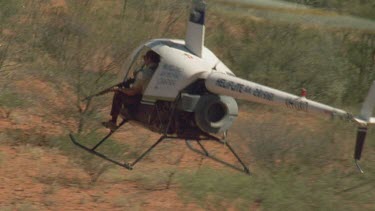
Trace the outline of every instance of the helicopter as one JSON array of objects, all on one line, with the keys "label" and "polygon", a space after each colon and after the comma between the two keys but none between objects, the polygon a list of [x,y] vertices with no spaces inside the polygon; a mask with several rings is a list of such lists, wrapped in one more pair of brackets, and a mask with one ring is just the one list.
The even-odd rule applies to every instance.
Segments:
[{"label": "helicopter", "polygon": [[[327,116],[333,119],[355,122],[358,126],[354,157],[355,163],[360,172],[364,173],[358,162],[361,158],[368,127],[375,122],[375,118],[372,114],[375,103],[375,81],[374,81],[364,102],[359,115],[355,116],[349,112],[307,99],[305,90],[298,96],[237,77],[214,53],[204,46],[205,34],[206,3],[202,0],[193,0],[187,27],[186,35],[184,40],[174,39],[153,39],[141,45],[133,51],[123,72],[124,76],[121,82],[85,99],[89,99],[105,94],[111,91],[113,87],[123,86],[131,86],[127,82],[131,81],[135,71],[142,66],[142,55],[150,50],[160,55],[160,61],[149,82],[136,109],[123,106],[121,113],[122,120],[116,129],[112,130],[93,147],[89,147],[80,143],[73,134],[69,135],[72,142],[79,147],[95,155],[115,164],[130,170],[157,146],[165,140],[184,140],[188,148],[197,153],[246,174],[250,174],[250,170],[227,140],[227,133],[238,115],[238,105],[236,100],[243,100],[273,106],[277,106],[318,116]],[[132,162],[124,162],[116,160],[96,150],[105,143],[107,139],[127,122],[133,122],[161,135],[159,139]],[[227,162],[214,156],[202,143],[202,141],[211,141],[227,147],[236,160],[237,164]],[[193,147],[192,142],[196,142],[198,147]],[[220,138],[216,134],[223,134]]]}]

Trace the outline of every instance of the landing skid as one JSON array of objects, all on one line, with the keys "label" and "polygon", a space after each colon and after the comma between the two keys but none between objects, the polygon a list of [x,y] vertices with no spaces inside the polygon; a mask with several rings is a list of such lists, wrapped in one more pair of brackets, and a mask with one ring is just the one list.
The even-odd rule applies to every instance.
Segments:
[{"label": "landing skid", "polygon": [[127,122],[127,120],[123,120],[120,124],[116,130],[111,130],[109,134],[104,137],[101,141],[97,143],[94,147],[90,148],[79,143],[76,139],[72,134],[69,134],[71,140],[74,144],[90,153],[95,155],[106,160],[115,164],[123,167],[130,170],[133,169],[126,163],[122,163],[118,161],[112,159],[96,151],[97,148],[102,144],[117,130],[123,125]]},{"label": "landing skid", "polygon": [[[241,164],[242,168],[239,168],[239,167],[229,163],[214,156],[210,154],[207,150],[201,143],[202,140],[185,140],[185,142],[187,146],[190,150],[213,160],[220,163],[233,169],[250,175],[250,172],[248,168],[243,162],[227,141],[224,141],[216,137],[212,136],[209,137],[212,139],[205,139],[210,141],[214,141],[227,147],[230,151],[235,158],[236,156],[237,161]],[[190,141],[196,141],[198,144],[201,150],[199,150],[195,148],[191,145]]]},{"label": "landing skid", "polygon": [[[117,129],[109,133],[92,148],[85,146],[78,142],[75,137],[71,134],[69,135],[73,143],[79,147],[90,153],[108,161],[125,168],[131,171],[135,165],[140,161],[158,145],[165,140],[184,139],[188,148],[197,153],[229,167],[236,170],[244,173],[250,175],[250,171],[249,170],[242,161],[233,149],[229,144],[229,143],[209,134],[203,134],[203,137],[191,136],[188,135],[184,136],[173,136],[163,135],[150,147],[137,158],[133,162],[129,163],[117,161],[95,150],[101,145],[114,133],[122,126],[127,122],[127,120],[123,120]],[[211,155],[201,143],[201,141],[214,141],[220,144],[226,145],[231,152],[236,158],[241,165],[243,167],[241,168],[215,157]],[[191,144],[190,141],[196,141],[202,150],[195,149]]]}]

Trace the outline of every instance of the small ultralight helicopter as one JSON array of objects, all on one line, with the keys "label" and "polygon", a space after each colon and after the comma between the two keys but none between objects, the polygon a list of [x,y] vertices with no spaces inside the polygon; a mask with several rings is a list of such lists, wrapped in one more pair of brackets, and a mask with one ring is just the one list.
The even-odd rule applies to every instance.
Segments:
[{"label": "small ultralight helicopter", "polygon": [[[71,133],[70,137],[73,143],[87,151],[120,166],[124,167],[130,170],[162,141],[169,139],[179,139],[184,140],[189,148],[195,152],[250,175],[249,169],[230,145],[226,139],[227,132],[238,115],[238,107],[235,99],[240,99],[270,105],[285,107],[289,109],[355,122],[359,124],[354,154],[355,162],[359,170],[363,172],[357,161],[360,160],[368,126],[375,123],[375,119],[372,114],[375,103],[375,80],[372,85],[359,116],[355,116],[345,111],[307,99],[304,92],[299,96],[291,94],[236,77],[230,69],[208,49],[204,46],[206,3],[202,0],[193,0],[185,40],[167,39],[153,39],[138,47],[132,54],[129,62],[125,69],[124,81],[87,98],[89,98],[107,93],[111,88],[130,81],[134,70],[139,69],[141,55],[150,50],[154,51],[160,56],[161,60],[143,94],[141,101],[135,110],[130,111],[125,105],[122,114],[123,119],[118,128],[130,121],[138,123],[152,131],[162,135],[159,139],[133,162],[129,163],[115,160],[97,151],[97,149],[117,130],[112,130],[92,148],[79,143]],[[229,163],[212,155],[201,142],[210,140],[226,146],[237,160],[238,164]],[[224,138],[219,138],[212,134],[222,134]],[[196,142],[198,147],[193,147],[192,142]]]}]

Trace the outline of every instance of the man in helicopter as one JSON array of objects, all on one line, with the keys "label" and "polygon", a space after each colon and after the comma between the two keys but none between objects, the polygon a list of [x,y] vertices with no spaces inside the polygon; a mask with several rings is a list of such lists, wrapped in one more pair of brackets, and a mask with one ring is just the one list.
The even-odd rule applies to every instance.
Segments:
[{"label": "man in helicopter", "polygon": [[134,111],[140,101],[142,97],[143,92],[146,88],[150,80],[160,61],[160,57],[155,51],[149,50],[143,57],[144,63],[140,69],[135,71],[133,77],[123,82],[120,86],[116,86],[111,89],[114,93],[112,104],[111,112],[110,114],[112,118],[108,121],[103,123],[103,125],[113,131],[117,129],[117,120],[121,110],[122,106],[127,106],[130,112]]}]

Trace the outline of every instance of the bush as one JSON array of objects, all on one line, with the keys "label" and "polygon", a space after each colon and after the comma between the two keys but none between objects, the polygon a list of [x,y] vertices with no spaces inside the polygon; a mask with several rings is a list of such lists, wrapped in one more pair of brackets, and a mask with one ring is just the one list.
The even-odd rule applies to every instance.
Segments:
[{"label": "bush", "polygon": [[17,108],[22,107],[28,104],[27,99],[22,95],[16,92],[10,91],[11,90],[6,90],[0,93],[0,105],[1,107],[10,109],[13,108]]},{"label": "bush", "polygon": [[240,118],[234,127],[229,139],[233,143],[237,143],[237,148],[241,149],[245,163],[250,164],[251,176],[236,172],[229,171],[227,168],[215,169],[205,166],[196,172],[181,172],[176,176],[176,180],[180,184],[183,197],[186,201],[196,202],[206,209],[224,210],[229,207],[233,207],[239,210],[251,210],[259,208],[266,210],[330,210],[334,209],[345,210],[361,209],[369,210],[375,205],[371,197],[375,196],[373,183],[375,166],[371,162],[374,149],[373,134],[369,134],[368,141],[373,143],[366,143],[363,164],[367,172],[364,176],[360,174],[351,160],[354,149],[355,129],[349,124],[320,120],[311,121],[311,117],[303,116],[295,119],[303,122],[293,122],[289,112],[271,113],[260,108],[253,112],[271,114],[272,118],[266,114],[261,120],[257,119],[258,115],[254,115],[254,121]]}]

